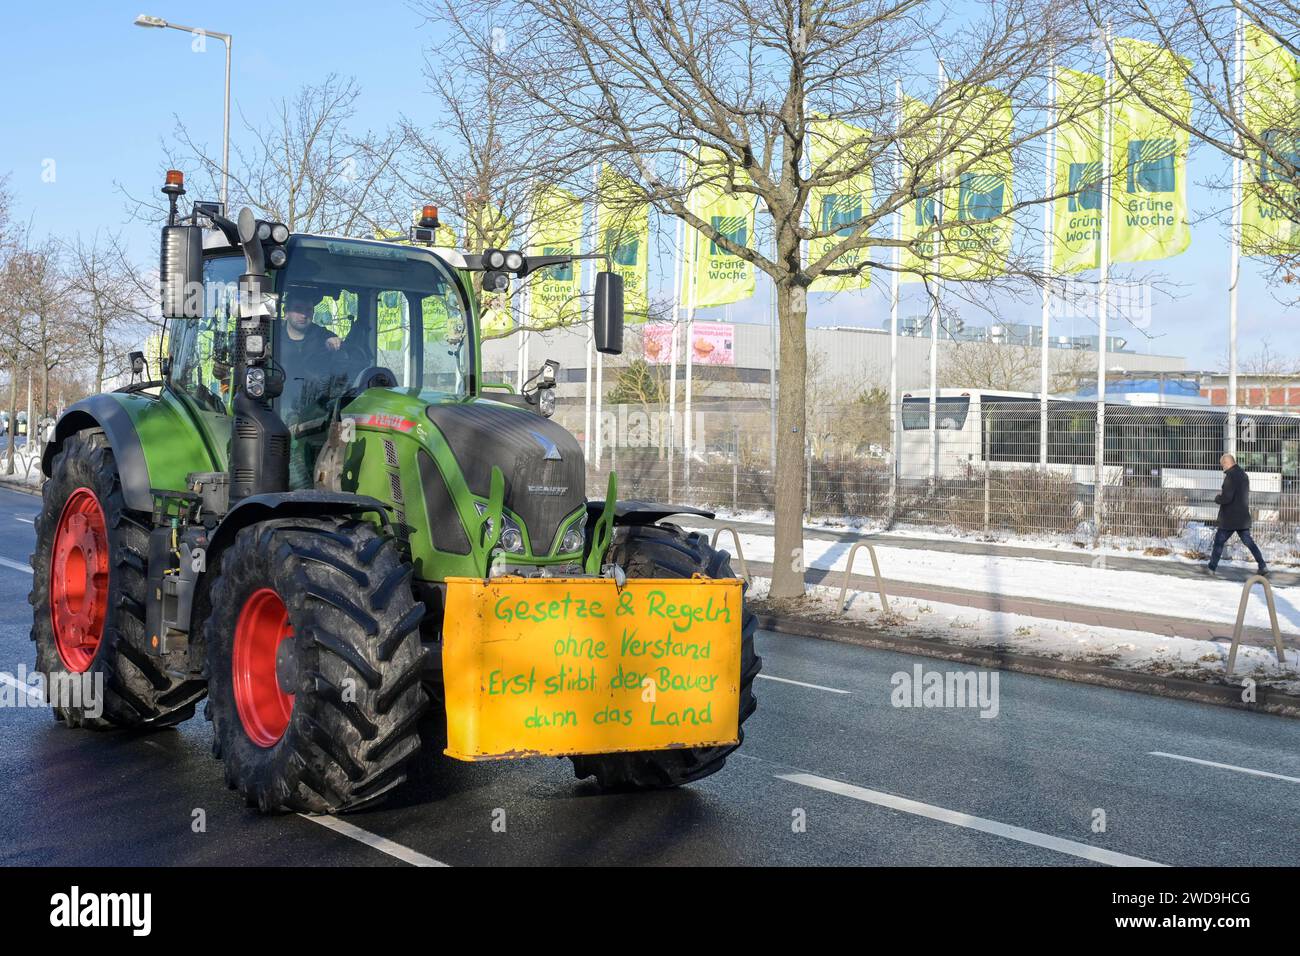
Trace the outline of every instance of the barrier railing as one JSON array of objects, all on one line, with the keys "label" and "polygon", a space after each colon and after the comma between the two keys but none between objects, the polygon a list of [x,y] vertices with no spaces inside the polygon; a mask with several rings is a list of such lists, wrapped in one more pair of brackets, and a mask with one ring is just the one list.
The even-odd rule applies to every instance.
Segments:
[{"label": "barrier railing", "polygon": [[1268,579],[1260,575],[1250,575],[1244,584],[1234,627],[1232,642],[1227,663],[1226,674],[1230,676],[1233,672],[1238,649],[1243,633],[1245,614],[1254,583],[1262,584],[1270,619],[1271,628],[1279,664],[1285,663],[1283,643],[1271,584]]},{"label": "barrier railing", "polygon": [[742,577],[747,587],[752,585],[752,581],[737,530],[733,526],[723,525],[715,529],[711,541],[711,546],[716,550],[718,539],[723,531],[729,532],[732,536],[736,554],[742,573]]},{"label": "barrier railing", "polygon": [[847,610],[845,599],[850,581],[856,555],[860,549],[866,548],[870,557],[883,613],[887,615],[891,612],[876,552],[872,544],[866,541],[859,541],[854,543],[849,553],[842,581],[838,604],[838,614],[843,615]]}]

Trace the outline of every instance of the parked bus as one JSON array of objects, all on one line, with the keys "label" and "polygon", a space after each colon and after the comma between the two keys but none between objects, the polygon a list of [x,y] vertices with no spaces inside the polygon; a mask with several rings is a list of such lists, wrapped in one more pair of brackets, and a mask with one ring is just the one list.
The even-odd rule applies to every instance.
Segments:
[{"label": "parked bus", "polygon": [[[1223,481],[1218,459],[1226,448],[1227,411],[1223,406],[1106,403],[1104,482],[1180,491],[1191,518],[1212,519],[1217,514],[1213,501]],[[989,470],[1035,467],[1041,463],[1041,404],[1037,394],[973,389],[940,389],[936,401],[937,478],[970,478]],[[1263,520],[1276,520],[1280,510],[1300,496],[1300,414],[1239,408],[1237,460],[1251,476],[1252,502]],[[1095,483],[1095,401],[1048,398],[1047,469],[1069,475],[1076,484],[1089,488]],[[925,479],[931,475],[929,391],[905,393],[901,407],[900,478]]]}]

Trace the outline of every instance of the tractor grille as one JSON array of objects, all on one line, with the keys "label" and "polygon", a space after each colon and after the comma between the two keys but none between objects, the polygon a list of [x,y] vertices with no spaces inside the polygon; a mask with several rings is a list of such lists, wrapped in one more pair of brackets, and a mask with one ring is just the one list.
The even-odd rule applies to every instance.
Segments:
[{"label": "tractor grille", "polygon": [[450,493],[442,476],[434,461],[424,450],[418,452],[417,461],[427,517],[434,547],[446,553],[465,555],[471,553],[470,540],[454,507]]},{"label": "tractor grille", "polygon": [[389,439],[384,439],[383,444],[386,464],[390,468],[399,468],[399,463],[394,442]]},{"label": "tractor grille", "polygon": [[534,547],[544,553],[548,551],[564,518],[585,502],[585,467],[581,446],[563,427],[531,411],[484,400],[460,404],[430,405],[427,414],[447,441],[472,493],[484,498],[489,494],[492,466],[500,466],[505,482],[505,505],[523,521]]}]

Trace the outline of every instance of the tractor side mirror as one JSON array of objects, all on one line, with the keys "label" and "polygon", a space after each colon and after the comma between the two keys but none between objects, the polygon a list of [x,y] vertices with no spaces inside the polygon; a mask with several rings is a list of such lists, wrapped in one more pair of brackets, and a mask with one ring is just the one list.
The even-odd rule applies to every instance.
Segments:
[{"label": "tractor side mirror", "polygon": [[161,311],[164,319],[201,318],[203,309],[202,262],[202,228],[195,226],[169,225],[162,228],[160,264]]},{"label": "tractor side mirror", "polygon": [[611,272],[597,272],[593,308],[594,339],[597,350],[604,354],[619,355],[623,349],[624,317],[624,287],[623,278],[620,274]]}]

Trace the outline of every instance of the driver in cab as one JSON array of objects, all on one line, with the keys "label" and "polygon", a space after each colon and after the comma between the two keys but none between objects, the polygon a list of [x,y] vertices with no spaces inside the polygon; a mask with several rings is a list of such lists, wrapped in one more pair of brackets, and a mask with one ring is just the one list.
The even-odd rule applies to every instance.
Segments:
[{"label": "driver in cab", "polygon": [[310,486],[312,468],[324,436],[314,434],[325,431],[332,402],[346,387],[344,343],[339,336],[314,321],[316,305],[324,298],[321,290],[291,286],[284,295],[283,323],[274,354],[276,363],[283,369],[285,380],[284,390],[280,400],[281,416],[290,429],[293,447],[290,467],[292,487]]}]

